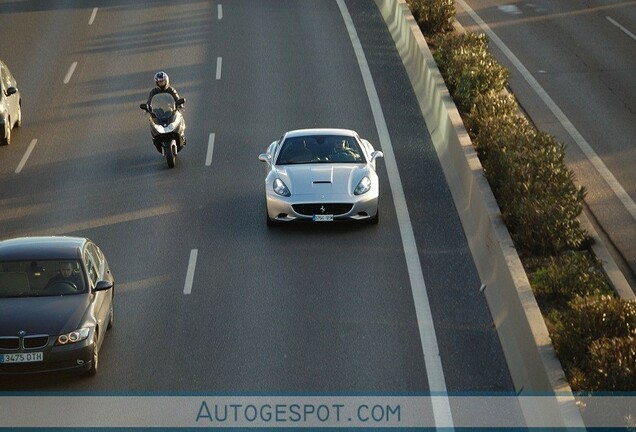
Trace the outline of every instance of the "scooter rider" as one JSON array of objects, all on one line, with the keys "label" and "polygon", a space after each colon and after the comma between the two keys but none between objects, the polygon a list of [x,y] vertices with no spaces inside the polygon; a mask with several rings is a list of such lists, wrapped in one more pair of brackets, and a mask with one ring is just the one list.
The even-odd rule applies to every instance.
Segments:
[{"label": "scooter rider", "polygon": [[[156,87],[151,90],[148,97],[147,104],[150,106],[152,98],[156,95],[160,93],[168,93],[174,98],[175,102],[179,100],[180,97],[178,93],[175,88],[169,85],[169,78],[168,74],[162,71],[158,71],[154,76]],[[185,129],[181,138],[181,145],[184,146],[186,145]],[[161,152],[161,143],[154,141],[153,143],[159,152]]]},{"label": "scooter rider", "polygon": [[179,95],[175,88],[169,85],[169,78],[168,74],[162,71],[158,71],[154,76],[156,87],[151,90],[148,97],[147,104],[150,105],[152,97],[160,93],[169,93],[174,97],[175,102],[179,99]]}]

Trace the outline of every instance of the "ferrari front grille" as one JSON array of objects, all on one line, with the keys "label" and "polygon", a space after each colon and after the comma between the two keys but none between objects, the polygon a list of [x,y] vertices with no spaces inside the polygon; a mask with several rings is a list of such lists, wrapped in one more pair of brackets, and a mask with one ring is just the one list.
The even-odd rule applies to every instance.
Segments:
[{"label": "ferrari front grille", "polygon": [[340,215],[348,213],[352,208],[354,204],[346,203],[318,203],[314,204],[298,204],[292,205],[292,207],[296,213],[303,215],[312,216],[312,215],[321,214]]}]

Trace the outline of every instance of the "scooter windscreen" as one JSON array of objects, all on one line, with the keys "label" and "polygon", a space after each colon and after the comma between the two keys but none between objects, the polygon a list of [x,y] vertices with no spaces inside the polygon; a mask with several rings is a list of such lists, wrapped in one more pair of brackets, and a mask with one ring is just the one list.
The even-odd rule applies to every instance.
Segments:
[{"label": "scooter windscreen", "polygon": [[155,122],[161,124],[166,124],[171,122],[176,111],[176,104],[174,98],[168,93],[159,93],[151,99],[152,114],[154,114]]}]

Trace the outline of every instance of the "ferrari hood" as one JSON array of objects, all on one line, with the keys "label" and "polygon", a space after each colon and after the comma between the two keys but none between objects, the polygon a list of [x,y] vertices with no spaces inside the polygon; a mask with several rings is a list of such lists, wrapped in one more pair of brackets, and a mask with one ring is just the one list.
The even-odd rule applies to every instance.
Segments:
[{"label": "ferrari hood", "polygon": [[331,165],[309,164],[287,166],[279,172],[280,177],[288,186],[293,194],[351,194],[356,183],[364,176],[365,169],[358,164],[345,164]]}]

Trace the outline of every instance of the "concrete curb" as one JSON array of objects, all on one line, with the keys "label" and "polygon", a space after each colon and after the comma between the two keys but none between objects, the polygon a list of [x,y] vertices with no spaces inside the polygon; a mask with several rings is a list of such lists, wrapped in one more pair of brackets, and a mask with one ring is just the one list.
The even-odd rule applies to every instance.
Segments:
[{"label": "concrete curb", "polygon": [[519,394],[537,392],[557,394],[552,412],[523,412],[529,427],[533,426],[535,419],[549,420],[556,427],[585,427],[562,369],[552,345],[546,326],[511,238],[504,224],[496,201],[484,176],[482,167],[458,112],[451,98],[427,44],[407,5],[404,0],[375,0],[392,36],[410,79],[456,205],[482,285],[502,346],[515,388]]}]

